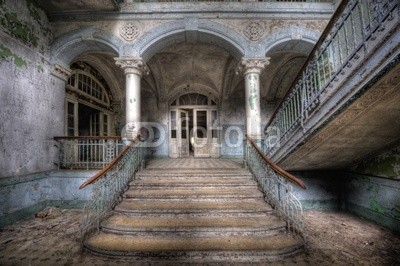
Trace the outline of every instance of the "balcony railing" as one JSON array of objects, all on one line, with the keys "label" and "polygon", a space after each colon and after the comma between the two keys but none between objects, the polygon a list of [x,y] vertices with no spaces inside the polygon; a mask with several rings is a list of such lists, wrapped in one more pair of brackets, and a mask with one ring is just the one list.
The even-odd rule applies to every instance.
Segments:
[{"label": "balcony railing", "polygon": [[[336,105],[344,104],[344,95],[349,95],[355,91],[344,91],[346,80],[370,59],[373,54],[385,40],[398,26],[398,15],[399,1],[393,0],[384,0],[380,1],[370,0],[343,0],[337,9],[332,19],[311,53],[308,59],[283,100],[275,111],[268,123],[266,133],[267,137],[266,154],[271,158],[280,147],[289,140],[294,143],[293,135],[301,129],[303,136],[311,128],[315,128],[317,122],[309,122],[318,111],[329,101],[333,99],[333,95],[339,95]],[[318,117],[318,124],[327,117]],[[354,86],[346,89],[354,90]]]},{"label": "balcony railing", "polygon": [[58,164],[60,168],[69,169],[101,169],[114,159],[122,150],[124,145],[120,137],[115,136],[101,137],[55,137],[59,151],[59,160]]}]

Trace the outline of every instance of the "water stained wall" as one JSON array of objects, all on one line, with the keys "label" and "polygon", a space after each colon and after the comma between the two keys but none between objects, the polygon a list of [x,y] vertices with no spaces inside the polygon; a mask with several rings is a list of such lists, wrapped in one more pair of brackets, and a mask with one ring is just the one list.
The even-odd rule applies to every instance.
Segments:
[{"label": "water stained wall", "polygon": [[32,1],[21,1],[1,0],[0,5],[0,19],[1,23],[0,38],[0,107],[0,177],[4,177],[42,171],[52,169],[57,156],[57,150],[52,139],[56,135],[61,135],[63,131],[64,93],[64,82],[50,74],[49,53],[48,47],[52,37],[50,27],[46,16],[43,11],[35,6]]}]

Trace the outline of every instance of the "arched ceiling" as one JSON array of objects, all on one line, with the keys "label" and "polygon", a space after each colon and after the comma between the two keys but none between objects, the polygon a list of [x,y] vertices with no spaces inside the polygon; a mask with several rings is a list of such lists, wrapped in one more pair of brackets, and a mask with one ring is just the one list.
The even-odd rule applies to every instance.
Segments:
[{"label": "arched ceiling", "polygon": [[[228,99],[239,90],[244,90],[243,76],[236,75],[235,71],[238,61],[225,50],[217,46],[201,43],[182,43],[172,45],[155,54],[147,63],[151,74],[142,77],[142,92],[153,96],[159,102],[165,102],[181,93],[194,92],[211,94],[219,101]],[[270,64],[263,71],[261,77],[261,96],[264,101],[277,104],[284,96],[307,58],[307,52],[313,47],[296,41],[292,43],[284,43],[272,48],[267,55],[270,59]],[[124,71],[115,65],[115,53],[105,52],[92,52],[82,54],[74,59],[85,61],[97,69],[104,77],[112,90],[115,99],[123,100],[125,93],[125,78]],[[297,43],[297,51],[295,48]]]},{"label": "arched ceiling", "polygon": [[235,74],[230,69],[236,67],[236,63],[231,64],[232,58],[228,52],[216,46],[198,43],[194,44],[186,43],[181,43],[172,45],[155,54],[147,63],[150,69],[150,76],[144,77],[147,80],[154,80],[154,82],[147,82],[156,86],[155,90],[161,99],[168,100],[168,95],[176,95],[175,91],[184,90],[195,92],[200,92],[206,87],[217,97],[221,96],[225,82],[225,76]]},{"label": "arched ceiling", "polygon": [[307,58],[307,55],[291,52],[278,52],[270,55],[270,65],[266,67],[262,74],[261,79],[261,97],[270,102],[279,102],[285,95],[287,91],[296,77],[304,63]]}]

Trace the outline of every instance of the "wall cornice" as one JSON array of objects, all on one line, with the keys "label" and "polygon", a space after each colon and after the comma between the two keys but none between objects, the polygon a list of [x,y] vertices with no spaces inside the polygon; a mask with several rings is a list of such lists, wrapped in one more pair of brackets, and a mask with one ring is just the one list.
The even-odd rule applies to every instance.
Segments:
[{"label": "wall cornice", "polygon": [[157,3],[154,2],[150,3],[132,3],[122,4],[120,12],[60,12],[56,12],[51,14],[52,21],[86,21],[91,20],[95,21],[104,20],[120,20],[153,19],[183,19],[189,17],[203,18],[210,19],[214,18],[229,19],[262,19],[330,19],[334,9],[334,4],[330,3],[291,3],[257,2],[231,2],[227,3],[213,2],[199,2]]}]

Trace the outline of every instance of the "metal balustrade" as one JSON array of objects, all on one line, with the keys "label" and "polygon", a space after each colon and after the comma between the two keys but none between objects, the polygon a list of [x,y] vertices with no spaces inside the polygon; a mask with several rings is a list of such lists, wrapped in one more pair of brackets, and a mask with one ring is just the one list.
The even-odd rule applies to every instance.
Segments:
[{"label": "metal balustrade", "polygon": [[59,151],[59,160],[58,164],[60,168],[71,169],[101,169],[114,159],[122,150],[124,145],[120,137],[55,137]]},{"label": "metal balustrade", "polygon": [[293,193],[293,184],[305,189],[305,186],[303,182],[280,168],[266,157],[261,151],[256,142],[251,139],[247,136],[245,145],[245,161],[247,166],[255,177],[265,196],[265,200],[274,208],[278,215],[286,221],[288,230],[292,232],[297,233],[304,236],[304,229],[303,210],[301,202],[297,199]]},{"label": "metal balustrade", "polygon": [[[267,124],[266,136],[268,141],[265,152],[271,158],[285,141],[290,140],[292,135],[300,129],[304,132],[313,126],[312,124],[305,128],[304,124],[342,87],[337,83],[343,82],[351,73],[348,69],[356,70],[355,64],[362,65],[374,52],[373,45],[376,50],[380,43],[375,39],[381,37],[384,41],[385,35],[381,32],[388,31],[386,24],[397,24],[392,22],[398,14],[399,1],[393,0],[343,0],[330,22],[283,100]],[[390,27],[397,27],[392,25]]]},{"label": "metal balustrade", "polygon": [[130,181],[134,180],[134,174],[142,168],[144,167],[144,160],[147,154],[146,142],[136,141],[125,147],[121,154],[117,157],[96,175],[83,183],[80,188],[81,189],[89,185],[92,187],[91,197],[86,203],[84,207],[85,216],[80,226],[81,231],[82,241],[89,235],[97,230],[99,230],[100,222],[110,215],[113,208],[120,200],[121,194],[127,187]]}]

